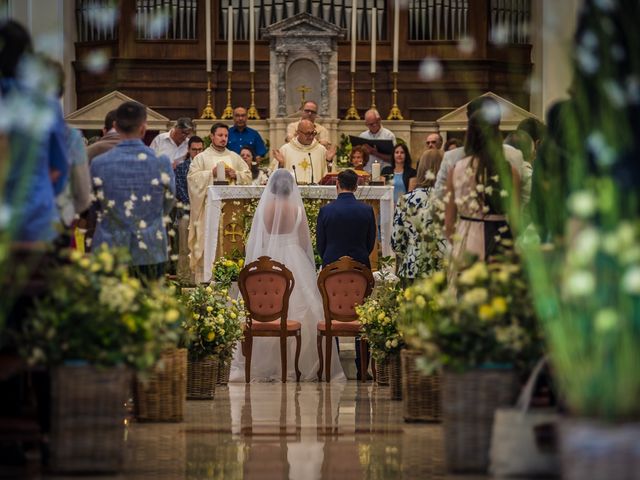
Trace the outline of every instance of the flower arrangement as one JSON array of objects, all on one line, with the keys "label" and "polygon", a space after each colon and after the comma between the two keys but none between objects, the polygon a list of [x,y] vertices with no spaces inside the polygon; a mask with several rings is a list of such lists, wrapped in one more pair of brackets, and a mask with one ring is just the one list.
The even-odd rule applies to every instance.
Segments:
[{"label": "flower arrangement", "polygon": [[360,306],[355,307],[364,332],[363,337],[369,343],[371,354],[375,361],[379,363],[383,362],[388,355],[398,353],[405,345],[403,334],[398,328],[397,318],[399,307],[399,301],[402,292],[397,277],[389,275],[385,269],[391,257],[384,257],[379,259],[380,272],[382,272],[382,278],[378,282],[371,296]]},{"label": "flower arrangement", "polygon": [[243,338],[242,326],[244,322],[244,301],[230,298],[226,289],[215,289],[210,286],[201,285],[188,291],[183,297],[183,302],[192,314],[183,321],[183,326],[190,335],[192,339],[189,349],[189,354],[192,359],[200,359],[212,355],[218,356],[222,360],[226,360],[232,356],[238,341]]},{"label": "flower arrangement", "polygon": [[225,288],[229,288],[232,282],[237,281],[240,272],[244,264],[244,260],[241,258],[234,260],[223,256],[214,262],[212,271],[213,273],[213,279],[215,283]]},{"label": "flower arrangement", "polygon": [[351,157],[352,145],[348,135],[341,134],[340,138],[340,142],[337,149],[335,159],[336,157],[337,166],[340,168],[348,168],[351,166],[350,155]]},{"label": "flower arrangement", "polygon": [[53,270],[48,280],[49,290],[43,298],[36,301],[20,336],[21,350],[31,364],[57,365],[67,361],[85,361],[96,366],[112,366],[124,364],[142,372],[154,365],[163,349],[177,344],[181,337],[180,321],[184,314],[184,309],[177,299],[174,287],[158,282],[143,284],[136,278],[130,277],[127,262],[129,257],[125,253],[101,247],[93,256],[87,256],[75,251],[70,254],[68,262]]},{"label": "flower arrangement", "polygon": [[430,372],[443,367],[461,370],[493,364],[507,364],[524,368],[541,355],[542,343],[536,324],[536,319],[522,270],[518,264],[510,260],[499,263],[476,262],[460,272],[452,287],[447,281],[445,273],[441,271],[435,273],[407,289],[404,294],[405,301],[400,307],[400,327],[409,344],[424,351],[423,367]]}]

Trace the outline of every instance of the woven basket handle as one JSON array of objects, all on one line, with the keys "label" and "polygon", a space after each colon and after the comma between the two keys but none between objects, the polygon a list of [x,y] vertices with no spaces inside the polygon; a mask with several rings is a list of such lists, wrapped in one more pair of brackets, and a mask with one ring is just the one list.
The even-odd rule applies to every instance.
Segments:
[{"label": "woven basket handle", "polygon": [[541,372],[548,362],[547,356],[545,355],[539,360],[527,381],[527,382],[521,392],[516,404],[516,408],[522,410],[522,413],[525,413],[529,410],[535,386],[539,377]]}]

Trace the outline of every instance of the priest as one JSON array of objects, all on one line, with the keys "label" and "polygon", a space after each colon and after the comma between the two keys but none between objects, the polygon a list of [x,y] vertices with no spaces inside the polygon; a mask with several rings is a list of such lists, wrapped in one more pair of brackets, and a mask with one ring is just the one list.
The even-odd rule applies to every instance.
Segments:
[{"label": "priest", "polygon": [[299,121],[295,137],[279,149],[274,150],[274,159],[271,165],[271,170],[279,168],[285,168],[293,173],[298,183],[303,184],[313,184],[317,183],[324,177],[328,170],[327,163],[327,158],[332,156],[333,151],[335,147],[328,147],[333,150],[328,152],[326,148],[315,138],[317,133],[315,129],[314,123],[306,119]]},{"label": "priest", "polygon": [[228,125],[221,123],[217,123],[212,126],[210,136],[212,145],[194,158],[191,164],[187,178],[190,203],[190,216],[188,242],[190,252],[190,266],[195,275],[196,282],[203,282],[204,268],[203,260],[204,252],[205,214],[205,204],[208,187],[213,184],[217,174],[218,164],[222,162],[224,166],[225,177],[230,183],[241,184],[250,184],[252,179],[251,172],[246,162],[236,153],[226,148],[228,140]]}]

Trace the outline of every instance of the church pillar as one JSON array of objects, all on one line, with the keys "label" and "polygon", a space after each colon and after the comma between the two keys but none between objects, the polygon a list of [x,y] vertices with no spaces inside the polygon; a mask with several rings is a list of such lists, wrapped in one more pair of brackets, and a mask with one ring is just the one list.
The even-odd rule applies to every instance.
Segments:
[{"label": "church pillar", "polygon": [[329,116],[329,63],[332,53],[328,51],[321,51],[319,55],[321,67],[320,69],[321,83],[320,81],[321,88],[320,117]]},{"label": "church pillar", "polygon": [[277,93],[278,99],[277,116],[282,117],[286,116],[286,64],[288,53],[285,51],[276,51],[277,60],[278,66],[278,78]]}]

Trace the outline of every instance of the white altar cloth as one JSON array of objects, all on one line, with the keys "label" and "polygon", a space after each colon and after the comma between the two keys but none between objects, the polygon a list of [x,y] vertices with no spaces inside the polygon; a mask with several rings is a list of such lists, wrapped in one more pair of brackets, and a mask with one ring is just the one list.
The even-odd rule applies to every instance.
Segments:
[{"label": "white altar cloth", "polygon": [[[206,282],[210,280],[212,273],[212,268],[217,250],[219,225],[223,202],[229,200],[260,198],[265,187],[259,186],[224,185],[220,186],[209,186],[205,208],[205,233],[203,279]],[[355,195],[358,200],[379,200],[380,204],[379,220],[381,249],[383,257],[393,255],[390,242],[394,207],[392,186],[358,186]],[[325,199],[331,200],[337,198],[337,191],[335,186],[306,185],[299,187],[302,198]]]}]

